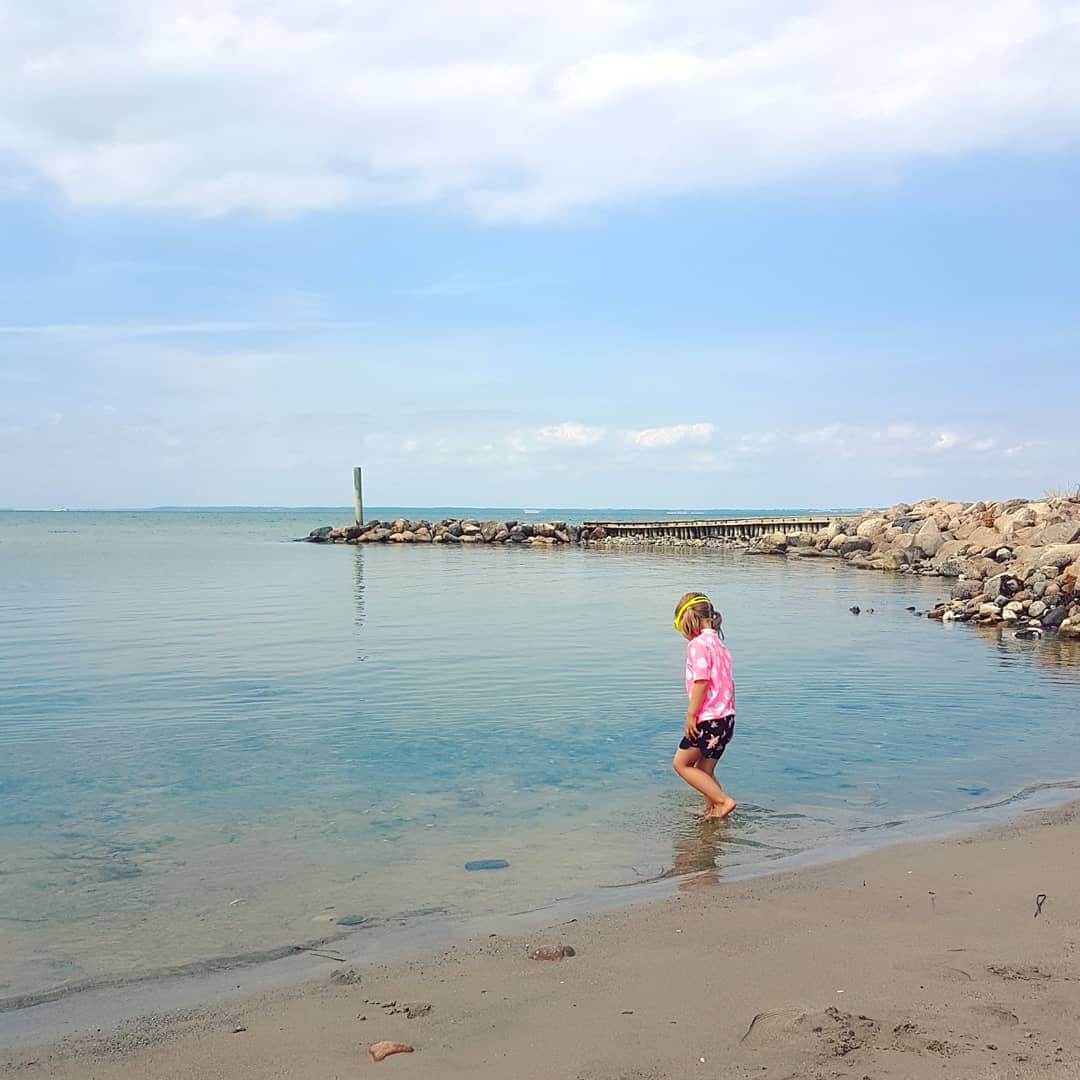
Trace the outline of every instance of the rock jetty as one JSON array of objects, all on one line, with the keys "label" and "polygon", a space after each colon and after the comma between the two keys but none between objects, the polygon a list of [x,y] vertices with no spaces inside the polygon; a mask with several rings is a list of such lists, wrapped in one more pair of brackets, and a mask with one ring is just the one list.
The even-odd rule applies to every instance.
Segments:
[{"label": "rock jetty", "polygon": [[[934,498],[837,519],[819,531],[791,533],[776,532],[755,538],[748,546],[750,553],[804,558],[835,559],[854,568],[954,579],[949,599],[927,612],[928,618],[1014,628],[1021,637],[1038,637],[1053,630],[1067,639],[1080,637],[1080,494],[1037,500],[961,503]],[[482,521],[464,518],[436,521],[399,519],[316,529],[305,539],[313,543],[350,544],[383,543],[406,544],[617,545],[718,547],[731,545],[731,540],[610,536],[603,526],[583,527],[563,522]]]},{"label": "rock jetty", "polygon": [[515,521],[481,521],[470,519],[446,519],[436,522],[398,518],[392,521],[375,520],[359,525],[320,528],[311,532],[306,540],[313,543],[361,544],[372,543],[437,544],[516,544],[530,546],[547,546],[575,544],[581,540],[581,528],[564,522],[526,523]]},{"label": "rock jetty", "polygon": [[838,558],[855,568],[956,579],[948,599],[927,612],[928,618],[1016,628],[1018,635],[1036,637],[1053,629],[1065,637],[1080,638],[1080,497],[1054,497],[1036,501],[1018,499],[1005,502],[958,503],[935,499],[866,512],[856,519],[836,522],[814,534],[793,536],[773,534],[760,538],[750,549],[761,553]]}]

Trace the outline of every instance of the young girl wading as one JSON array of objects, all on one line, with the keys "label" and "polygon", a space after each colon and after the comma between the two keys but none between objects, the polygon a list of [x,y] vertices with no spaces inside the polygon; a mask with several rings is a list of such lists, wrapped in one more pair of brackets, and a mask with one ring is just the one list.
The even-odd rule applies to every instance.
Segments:
[{"label": "young girl wading", "polygon": [[721,617],[704,594],[691,592],[684,595],[676,606],[674,626],[688,641],[685,674],[685,683],[689,700],[683,737],[673,760],[673,767],[680,777],[705,797],[704,816],[715,819],[726,818],[736,807],[736,802],[726,794],[714,777],[716,765],[734,734],[735,702],[731,656],[720,639]]}]

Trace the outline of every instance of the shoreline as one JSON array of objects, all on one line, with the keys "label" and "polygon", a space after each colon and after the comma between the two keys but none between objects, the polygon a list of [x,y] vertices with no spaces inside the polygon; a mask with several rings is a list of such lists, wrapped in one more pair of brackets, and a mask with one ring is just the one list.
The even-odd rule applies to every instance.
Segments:
[{"label": "shoreline", "polygon": [[[113,1032],[142,1017],[209,1007],[228,1008],[254,995],[303,993],[313,980],[367,965],[420,960],[436,951],[494,931],[505,936],[548,929],[552,921],[613,918],[663,901],[683,889],[685,881],[701,873],[700,868],[677,873],[673,869],[654,877],[594,886],[583,892],[517,912],[469,916],[463,919],[391,920],[385,925],[343,931],[304,945],[284,945],[234,957],[214,957],[122,977],[109,977],[0,999],[0,1056],[23,1047],[42,1047],[86,1032]],[[1007,827],[1025,814],[1054,811],[1074,803],[1080,809],[1080,778],[1033,783],[1003,798],[958,810],[852,828],[820,845],[777,858],[707,871],[721,888],[844,864],[908,845],[929,844],[975,836],[989,829]]]},{"label": "shoreline", "polygon": [[[344,1075],[367,1065],[366,1044],[379,1039],[400,1039],[416,1046],[417,1054],[396,1059],[393,1067],[417,1076],[656,1078],[691,1076],[704,1059],[725,1076],[766,1069],[770,1075],[817,1075],[816,1069],[844,1066],[843,1075],[952,1076],[1074,1076],[1080,1062],[1074,1019],[1080,1006],[1080,800],[1053,810],[1029,808],[1016,819],[945,839],[897,843],[856,857],[732,882],[702,872],[681,878],[666,898],[506,934],[478,934],[428,955],[369,962],[338,982],[329,966],[304,985],[131,1020],[112,1031],[14,1051],[0,1067],[59,1077],[95,1076],[98,1080],[217,1075],[234,1077]],[[527,959],[536,945],[572,945],[578,955],[555,962]],[[1032,916],[1036,893],[1048,895],[1039,919]],[[992,1062],[1011,1072],[986,1073]],[[695,1020],[707,1006],[710,1023]]]}]

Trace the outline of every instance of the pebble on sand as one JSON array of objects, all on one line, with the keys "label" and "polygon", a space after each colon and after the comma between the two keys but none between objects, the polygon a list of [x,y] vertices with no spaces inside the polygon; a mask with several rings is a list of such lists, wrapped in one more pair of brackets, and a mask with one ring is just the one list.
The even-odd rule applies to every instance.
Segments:
[{"label": "pebble on sand", "polygon": [[379,1062],[392,1055],[402,1053],[413,1053],[414,1049],[411,1045],[399,1042],[391,1041],[379,1041],[369,1045],[369,1052],[374,1062]]},{"label": "pebble on sand", "polygon": [[538,948],[529,954],[529,959],[540,960],[560,960],[566,957],[572,957],[576,955],[576,951],[573,947],[566,945],[560,946],[543,946]]}]

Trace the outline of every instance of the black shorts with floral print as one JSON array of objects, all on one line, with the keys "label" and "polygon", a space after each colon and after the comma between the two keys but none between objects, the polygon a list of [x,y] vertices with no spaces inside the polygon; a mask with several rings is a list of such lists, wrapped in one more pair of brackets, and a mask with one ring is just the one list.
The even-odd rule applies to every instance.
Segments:
[{"label": "black shorts with floral print", "polygon": [[684,737],[679,744],[679,750],[697,749],[704,758],[720,759],[734,734],[735,716],[731,715],[723,718],[699,720],[697,726],[699,735],[696,739],[690,740]]}]

